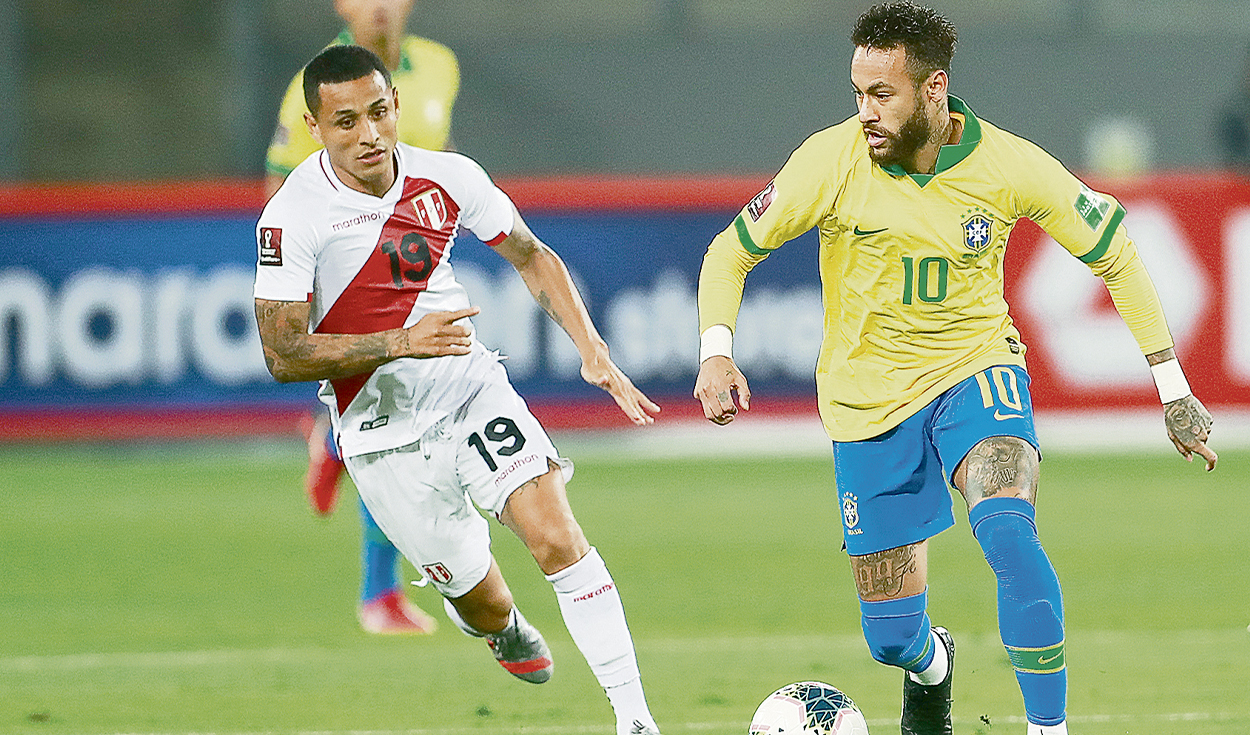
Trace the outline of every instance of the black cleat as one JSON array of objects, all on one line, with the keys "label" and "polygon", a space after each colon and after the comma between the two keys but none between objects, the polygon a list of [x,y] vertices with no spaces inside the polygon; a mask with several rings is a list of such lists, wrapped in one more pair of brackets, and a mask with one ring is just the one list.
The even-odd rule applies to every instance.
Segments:
[{"label": "black cleat", "polygon": [[952,735],[953,730],[951,713],[952,701],[952,684],[955,652],[953,639],[945,628],[936,626],[931,629],[943,643],[948,654],[949,668],[944,681],[931,686],[926,686],[913,681],[909,673],[904,673],[902,714],[900,725],[902,735]]}]

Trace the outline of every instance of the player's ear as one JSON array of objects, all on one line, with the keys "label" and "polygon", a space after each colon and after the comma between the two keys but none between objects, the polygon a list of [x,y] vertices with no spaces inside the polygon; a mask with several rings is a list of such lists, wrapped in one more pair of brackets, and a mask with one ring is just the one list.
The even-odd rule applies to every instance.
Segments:
[{"label": "player's ear", "polygon": [[315,141],[323,146],[326,144],[323,141],[315,118],[310,113],[306,112],[303,115],[304,121],[311,135]]},{"label": "player's ear", "polygon": [[392,94],[393,104],[395,111],[396,117],[398,117],[400,110],[399,93],[397,87],[392,86],[391,90]]},{"label": "player's ear", "polygon": [[946,70],[938,69],[932,73],[926,81],[924,87],[927,96],[931,102],[939,102],[947,96],[949,80]]}]

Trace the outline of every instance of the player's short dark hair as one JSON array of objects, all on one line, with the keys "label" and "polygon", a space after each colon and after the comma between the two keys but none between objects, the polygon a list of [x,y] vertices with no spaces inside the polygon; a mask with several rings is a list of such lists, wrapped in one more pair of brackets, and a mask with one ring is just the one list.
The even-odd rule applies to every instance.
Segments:
[{"label": "player's short dark hair", "polygon": [[321,102],[319,89],[322,84],[334,84],[350,81],[372,75],[375,71],[381,73],[388,88],[392,85],[391,74],[379,57],[368,49],[354,45],[333,45],[323,50],[306,65],[303,74],[303,93],[307,108],[315,117],[319,112]]},{"label": "player's short dark hair", "polygon": [[948,19],[933,9],[917,5],[906,0],[877,4],[863,13],[857,21],[851,35],[854,46],[884,50],[902,47],[907,55],[908,70],[916,84],[923,82],[930,74],[939,69],[949,72],[957,41],[957,30]]}]

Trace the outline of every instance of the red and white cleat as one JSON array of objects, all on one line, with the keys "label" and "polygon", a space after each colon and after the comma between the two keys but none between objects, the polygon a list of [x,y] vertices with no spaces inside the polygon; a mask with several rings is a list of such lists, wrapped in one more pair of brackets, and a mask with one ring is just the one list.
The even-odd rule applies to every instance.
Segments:
[{"label": "red and white cleat", "polygon": [[374,634],[407,635],[426,635],[434,633],[437,629],[437,621],[418,607],[414,605],[398,590],[392,590],[366,603],[362,603],[358,611],[358,617],[363,631]]}]

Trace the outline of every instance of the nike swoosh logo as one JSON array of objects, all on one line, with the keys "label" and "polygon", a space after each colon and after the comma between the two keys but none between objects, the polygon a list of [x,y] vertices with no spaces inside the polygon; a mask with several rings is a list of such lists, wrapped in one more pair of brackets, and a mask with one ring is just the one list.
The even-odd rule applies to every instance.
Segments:
[{"label": "nike swoosh logo", "polygon": [[874,230],[868,230],[866,231],[862,230],[856,225],[853,230],[854,234],[858,236],[862,236],[876,234],[886,231],[889,228],[882,228]]},{"label": "nike swoosh logo", "polygon": [[1015,418],[1024,418],[1024,414],[1004,414],[997,410],[996,410],[994,414],[994,418],[1000,421]]},{"label": "nike swoosh logo", "polygon": [[1054,657],[1046,658],[1039,657],[1038,662],[1041,666],[1053,662],[1062,656],[1062,653],[1052,656]]}]

